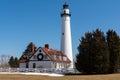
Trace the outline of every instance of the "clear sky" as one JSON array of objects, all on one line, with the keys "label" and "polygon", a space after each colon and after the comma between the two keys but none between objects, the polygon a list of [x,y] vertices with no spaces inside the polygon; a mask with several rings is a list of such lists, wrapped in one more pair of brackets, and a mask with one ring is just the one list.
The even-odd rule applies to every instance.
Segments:
[{"label": "clear sky", "polygon": [[8,55],[12,56],[11,55],[20,57],[22,53],[26,48],[26,47],[30,42],[34,42],[35,43],[37,47],[42,46],[44,46],[44,44],[49,43],[51,48],[55,49],[60,50],[61,30],[61,19],[60,15],[62,8],[62,6],[66,1],[69,5],[72,16],[71,17],[71,28],[72,34],[73,52],[74,54],[78,53],[77,48],[79,44],[79,39],[83,36],[85,32],[92,31],[98,28],[105,32],[109,29],[114,29],[120,36],[120,0],[0,0],[0,55],[4,54]]}]

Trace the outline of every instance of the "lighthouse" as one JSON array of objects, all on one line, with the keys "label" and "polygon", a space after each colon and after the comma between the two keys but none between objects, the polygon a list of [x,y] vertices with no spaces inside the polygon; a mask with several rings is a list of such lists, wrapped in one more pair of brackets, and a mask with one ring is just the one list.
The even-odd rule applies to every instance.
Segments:
[{"label": "lighthouse", "polygon": [[62,13],[61,12],[62,23],[62,27],[61,40],[61,51],[66,54],[69,59],[71,60],[71,65],[70,63],[69,68],[73,68],[73,61],[72,48],[71,35],[70,23],[70,19],[71,15],[69,10],[69,6],[66,2],[63,6]]}]

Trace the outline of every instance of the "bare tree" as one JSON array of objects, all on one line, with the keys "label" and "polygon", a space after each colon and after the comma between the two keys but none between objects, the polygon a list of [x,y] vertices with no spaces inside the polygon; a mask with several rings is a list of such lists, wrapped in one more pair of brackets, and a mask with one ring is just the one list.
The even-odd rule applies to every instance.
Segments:
[{"label": "bare tree", "polygon": [[3,68],[9,67],[8,60],[9,62],[10,56],[6,55],[1,55],[0,58],[0,67]]}]

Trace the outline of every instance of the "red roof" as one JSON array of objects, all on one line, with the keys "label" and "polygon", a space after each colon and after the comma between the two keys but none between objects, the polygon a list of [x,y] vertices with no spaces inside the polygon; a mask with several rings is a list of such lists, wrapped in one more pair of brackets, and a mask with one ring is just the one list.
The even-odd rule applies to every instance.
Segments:
[{"label": "red roof", "polygon": [[27,62],[27,59],[20,59],[20,62],[23,63]]},{"label": "red roof", "polygon": [[[63,62],[69,62],[70,63],[71,62],[69,58],[63,53],[60,51],[47,48],[41,47],[39,47],[36,51],[32,54],[27,55],[31,58],[37,51],[38,49],[39,51],[39,48],[41,48],[44,52],[47,56],[48,54],[48,56],[52,61]],[[21,58],[20,57],[20,62],[23,63],[28,62],[26,61],[30,61],[25,58],[23,58],[23,54]],[[60,57],[61,57],[61,58],[60,59]],[[67,59],[64,59],[65,58]]]},{"label": "red roof", "polygon": [[[65,62],[71,62],[69,58],[63,53],[60,51],[55,50],[47,48],[41,48],[46,54],[47,55],[48,55],[50,59],[54,61]],[[63,59],[65,56],[66,60]],[[60,58],[61,56],[61,60]],[[54,57],[55,56],[57,57]]]}]

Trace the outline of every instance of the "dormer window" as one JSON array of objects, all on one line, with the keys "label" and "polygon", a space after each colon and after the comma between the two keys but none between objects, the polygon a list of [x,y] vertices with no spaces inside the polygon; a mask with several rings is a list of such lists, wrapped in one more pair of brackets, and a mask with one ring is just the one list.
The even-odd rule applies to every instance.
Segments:
[{"label": "dormer window", "polygon": [[56,55],[54,53],[54,59],[56,59]]},{"label": "dormer window", "polygon": [[59,59],[62,60],[62,56],[60,54]]},{"label": "dormer window", "polygon": [[67,61],[67,57],[64,56],[63,59],[65,61]]}]

